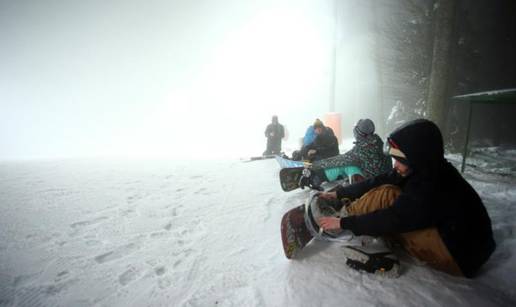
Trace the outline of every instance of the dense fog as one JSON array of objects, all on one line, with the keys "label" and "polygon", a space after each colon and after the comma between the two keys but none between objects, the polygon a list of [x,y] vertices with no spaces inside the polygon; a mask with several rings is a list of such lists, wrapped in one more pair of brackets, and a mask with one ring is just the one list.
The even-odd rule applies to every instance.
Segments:
[{"label": "dense fog", "polygon": [[302,137],[305,127],[328,110],[329,84],[334,27],[331,2],[295,1],[262,1],[258,4],[238,1],[154,1],[148,2],[60,1],[42,2],[38,1],[10,2],[2,1],[0,9],[0,37],[3,43],[0,53],[0,101],[2,108],[0,123],[1,158],[32,158],[94,156],[171,156],[175,157],[236,156],[262,153],[265,143],[264,130],[273,114],[277,115],[293,137]]},{"label": "dense fog", "polygon": [[[112,1],[0,1],[0,108],[0,159],[79,157],[153,157],[198,158],[242,157],[262,154],[265,147],[264,129],[274,114],[287,129],[286,148],[296,148],[306,129],[317,118],[323,119],[328,112],[340,112],[342,139],[352,138],[352,126],[361,118],[371,118],[376,124],[377,133],[383,137],[406,120],[421,117],[431,117],[430,88],[436,55],[434,45],[441,38],[436,30],[438,2],[432,1],[293,1],[173,1],[140,2]],[[454,9],[454,32],[451,38],[449,73],[441,101],[458,94],[515,87],[515,26],[510,17],[514,2],[458,2]],[[513,125],[509,123],[515,108],[486,108],[474,117],[473,142],[482,145],[497,145],[514,142]],[[461,149],[466,123],[466,109],[448,102],[443,112],[448,126],[441,126],[449,149]],[[503,122],[503,129],[493,130],[489,122]]]}]

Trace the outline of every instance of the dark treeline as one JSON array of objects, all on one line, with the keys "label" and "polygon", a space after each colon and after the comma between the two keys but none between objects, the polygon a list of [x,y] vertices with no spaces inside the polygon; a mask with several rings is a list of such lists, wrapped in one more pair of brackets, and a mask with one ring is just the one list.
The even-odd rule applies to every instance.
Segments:
[{"label": "dark treeline", "polygon": [[[504,0],[490,1],[486,0],[476,1],[466,1],[459,1],[456,20],[456,32],[454,76],[450,81],[451,95],[516,87],[516,1],[510,0]],[[516,101],[514,104],[502,105],[478,105],[474,111],[471,135],[474,144],[485,146],[516,144]],[[454,147],[461,146],[466,120],[465,104],[453,104],[450,109],[448,120],[448,130],[452,133],[456,132],[458,137],[449,139],[449,143]]]},{"label": "dark treeline", "polygon": [[[391,130],[401,122],[418,117],[433,118],[445,132],[447,148],[454,151],[462,147],[467,117],[466,105],[454,103],[448,98],[457,95],[516,87],[516,0],[481,0],[477,1],[455,0],[400,0],[395,2],[387,1],[373,1],[374,27],[375,38],[380,48],[375,57],[381,76],[381,106],[385,110],[386,130]],[[483,105],[476,108],[473,115],[472,143],[487,146],[510,144],[516,144],[516,103],[505,105]]]}]

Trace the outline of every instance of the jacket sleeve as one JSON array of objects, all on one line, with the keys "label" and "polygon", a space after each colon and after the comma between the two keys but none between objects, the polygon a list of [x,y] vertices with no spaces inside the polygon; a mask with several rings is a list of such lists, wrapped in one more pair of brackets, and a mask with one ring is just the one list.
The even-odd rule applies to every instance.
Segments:
[{"label": "jacket sleeve", "polygon": [[284,127],[283,125],[279,125],[279,138],[282,139],[284,138],[285,134]]},{"label": "jacket sleeve", "polygon": [[339,167],[344,166],[349,166],[351,165],[359,167],[360,166],[359,159],[357,152],[358,152],[357,145],[355,145],[352,149],[343,154],[333,157],[328,158],[314,162],[312,167],[316,169],[323,168]]},{"label": "jacket sleeve", "polygon": [[391,170],[390,172],[382,174],[372,178],[354,184],[343,186],[339,186],[336,190],[338,200],[339,199],[346,198],[355,199],[360,197],[367,192],[372,189],[381,185],[385,184],[389,184],[400,185],[403,179],[403,178],[396,173],[395,170]]},{"label": "jacket sleeve", "polygon": [[[330,149],[335,146],[338,146],[336,137],[334,135],[332,131],[327,131],[324,133],[316,136],[313,143],[310,145],[310,149],[314,149],[321,153],[326,151]],[[328,129],[330,128],[325,128]]]},{"label": "jacket sleeve", "polygon": [[265,133],[265,137],[269,137],[269,134],[271,129],[271,125],[268,125],[265,130],[264,135]]},{"label": "jacket sleeve", "polygon": [[311,126],[309,127],[308,127],[305,133],[303,140],[303,145],[306,146],[310,144],[314,141],[315,136],[314,135],[313,127]]},{"label": "jacket sleeve", "polygon": [[431,204],[427,201],[423,199],[416,199],[407,194],[402,193],[395,201],[392,207],[375,211],[367,214],[355,216],[350,216],[342,218],[340,222],[341,228],[350,230],[356,235],[362,235],[379,236],[389,234],[394,234],[408,232],[425,228],[431,227],[433,223]]}]

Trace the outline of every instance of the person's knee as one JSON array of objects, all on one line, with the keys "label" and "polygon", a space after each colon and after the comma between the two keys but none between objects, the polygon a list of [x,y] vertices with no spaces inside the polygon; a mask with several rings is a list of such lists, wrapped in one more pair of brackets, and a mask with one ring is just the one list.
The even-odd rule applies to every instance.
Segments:
[{"label": "person's knee", "polygon": [[375,205],[379,209],[388,207],[392,205],[395,199],[399,196],[401,192],[400,188],[394,185],[386,184],[372,189],[361,197],[361,202],[371,203]]},{"label": "person's knee", "polygon": [[397,191],[401,191],[400,187],[396,186],[398,185],[388,184],[383,184],[376,188],[380,190]]},{"label": "person's knee", "polygon": [[382,202],[391,203],[401,194],[401,189],[397,186],[389,184],[388,184],[378,187],[378,190],[379,196],[382,200]]}]

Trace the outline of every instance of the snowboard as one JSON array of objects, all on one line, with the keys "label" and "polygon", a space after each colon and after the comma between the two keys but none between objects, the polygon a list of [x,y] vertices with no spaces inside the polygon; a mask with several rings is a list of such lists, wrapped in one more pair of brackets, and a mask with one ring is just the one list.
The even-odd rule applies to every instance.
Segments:
[{"label": "snowboard", "polygon": [[287,192],[300,188],[303,180],[303,187],[308,187],[315,190],[322,191],[321,185],[323,182],[316,176],[311,176],[312,169],[309,167],[294,167],[290,168],[284,168],[279,171],[280,185],[284,191]]},{"label": "snowboard", "polygon": [[304,167],[294,167],[292,168],[282,168],[279,173],[280,182],[282,189],[286,192],[294,190],[300,187],[300,180],[302,179]]},{"label": "snowboard", "polygon": [[[314,172],[313,168],[309,165],[304,167],[296,167],[282,168],[279,173],[280,183],[281,186],[284,191],[287,192],[294,190],[301,187],[302,180],[306,181],[303,186],[309,187],[309,188],[317,190],[322,190],[321,186],[324,182],[317,176],[311,176],[311,172]],[[352,175],[344,179],[337,178],[337,180],[326,182],[326,185],[337,185],[341,183],[351,184],[365,180],[365,178],[360,174],[352,174],[352,172],[348,172]]]},{"label": "snowboard", "polygon": [[288,168],[305,167],[303,166],[311,165],[311,164],[307,162],[291,160],[278,155],[279,156],[275,156],[276,160],[278,163],[281,169]]},{"label": "snowboard", "polygon": [[264,155],[262,156],[257,156],[251,157],[247,159],[243,159],[243,162],[249,162],[261,160],[271,159],[276,157],[276,155]]},{"label": "snowboard", "polygon": [[284,253],[287,259],[291,259],[295,257],[301,249],[302,249],[311,241],[313,237],[309,231],[305,223],[305,205],[304,204],[287,211],[281,221],[281,234]]},{"label": "snowboard", "polygon": [[285,213],[281,221],[281,234],[284,253],[287,259],[294,259],[299,253],[314,237],[320,240],[327,241],[348,242],[354,237],[349,231],[337,232],[323,231],[318,224],[317,220],[322,216],[339,216],[339,210],[341,206],[338,200],[328,200],[320,199],[316,193],[312,193],[307,203],[292,209]]}]

